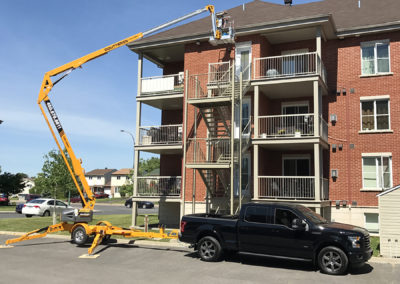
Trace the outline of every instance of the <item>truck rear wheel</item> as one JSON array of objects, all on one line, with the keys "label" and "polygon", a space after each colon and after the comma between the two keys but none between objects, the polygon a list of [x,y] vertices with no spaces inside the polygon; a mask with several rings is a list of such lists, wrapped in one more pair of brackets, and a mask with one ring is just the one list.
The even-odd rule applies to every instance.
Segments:
[{"label": "truck rear wheel", "polygon": [[71,235],[73,242],[80,246],[85,244],[88,238],[88,236],[84,227],[81,226],[77,226],[73,231]]},{"label": "truck rear wheel", "polygon": [[221,246],[218,240],[213,237],[210,236],[206,236],[201,239],[198,244],[198,252],[199,256],[203,261],[212,262],[218,261],[221,256],[222,251]]},{"label": "truck rear wheel", "polygon": [[332,275],[339,275],[343,274],[347,271],[348,265],[348,257],[339,247],[329,246],[324,248],[319,252],[318,257],[318,264],[322,272]]}]

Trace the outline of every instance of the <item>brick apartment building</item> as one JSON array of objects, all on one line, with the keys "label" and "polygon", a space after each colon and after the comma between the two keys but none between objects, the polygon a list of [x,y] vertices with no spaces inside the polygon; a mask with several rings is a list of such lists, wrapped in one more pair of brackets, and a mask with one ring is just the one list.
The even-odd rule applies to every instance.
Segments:
[{"label": "brick apartment building", "polygon": [[[283,0],[281,5],[260,1],[249,2],[226,11],[226,28],[233,27],[235,32],[234,41],[209,42],[211,27],[210,17],[188,23],[129,44],[129,48],[138,54],[138,79],[134,201],[154,199],[160,202],[160,223],[177,225],[182,214],[206,212],[236,213],[241,203],[251,201],[293,202],[309,206],[329,219],[360,225],[376,232],[378,228],[377,193],[399,183],[400,146],[398,145],[400,118],[399,111],[400,73],[400,0],[328,0],[298,5],[285,5]],[[137,176],[138,163],[141,151],[160,154],[160,176],[148,178]],[[141,126],[142,104],[160,109],[161,126]],[[142,78],[144,58],[163,68],[163,76]]]}]

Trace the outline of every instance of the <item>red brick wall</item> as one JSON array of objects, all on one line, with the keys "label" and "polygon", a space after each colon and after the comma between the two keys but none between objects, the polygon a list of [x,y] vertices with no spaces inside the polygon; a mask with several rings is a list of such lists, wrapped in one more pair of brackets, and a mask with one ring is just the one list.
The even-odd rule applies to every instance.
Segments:
[{"label": "red brick wall", "polygon": [[183,114],[182,110],[163,110],[162,113],[161,121],[162,125],[177,124],[182,124],[183,118]]},{"label": "red brick wall", "polygon": [[[400,164],[400,150],[397,142],[400,137],[397,129],[400,122],[399,110],[400,106],[400,83],[399,79],[400,65],[400,32],[396,32],[341,40],[329,41],[323,44],[322,50],[324,63],[327,69],[330,93],[327,98],[328,112],[332,114],[337,114],[338,120],[335,126],[329,125],[329,144],[343,144],[343,150],[335,153],[330,152],[329,163],[329,169],[339,169],[339,175],[336,181],[330,180],[330,200],[340,200],[357,201],[358,205],[371,206],[377,206],[376,192],[361,192],[362,184],[362,153],[392,152],[392,167],[393,185],[399,184]],[[359,134],[360,128],[360,96],[376,96],[378,95],[390,95],[391,127],[395,133]],[[360,78],[361,72],[361,65],[360,42],[379,40],[380,39],[390,39],[390,59],[392,75],[366,78]],[[346,88],[347,94],[338,96],[334,94],[337,88]],[[355,94],[350,94],[350,88],[354,88]],[[350,149],[350,144],[355,144],[354,149]]]},{"label": "red brick wall", "polygon": [[[324,64],[327,69],[329,95],[323,97],[323,111],[325,119],[330,114],[335,113],[338,117],[338,121],[335,126],[329,125],[329,144],[343,144],[343,150],[335,153],[325,151],[324,158],[324,175],[330,174],[330,169],[339,169],[339,176],[336,181],[330,180],[330,200],[341,200],[356,201],[361,206],[377,206],[376,192],[361,192],[362,180],[361,153],[392,152],[392,167],[393,185],[400,184],[400,150],[396,143],[400,138],[396,128],[400,123],[399,110],[400,104],[400,82],[399,78],[400,58],[400,32],[391,33],[340,40],[332,40],[322,43],[322,55]],[[390,102],[391,124],[394,133],[379,134],[359,134],[360,126],[360,96],[390,95]],[[391,70],[394,75],[377,77],[361,78],[360,42],[379,39],[390,39]],[[200,47],[194,44],[186,45],[185,54],[184,70],[189,70],[189,74],[205,74],[208,70],[208,63],[232,60],[234,56],[234,47],[229,45],[213,47],[207,43],[201,43]],[[252,40],[252,57],[263,57],[271,55],[279,55],[283,51],[304,48],[308,48],[310,52],[315,50],[316,45],[315,40],[302,41],[275,45],[271,45],[265,37],[250,36],[239,38],[238,42]],[[266,150],[260,148],[260,157],[267,157],[260,165],[260,173],[277,174],[281,172],[281,152],[266,154]],[[282,100],[268,100],[264,95],[260,94],[260,115],[273,114],[280,114]],[[196,180],[196,200],[204,200],[205,192],[205,187],[198,174]],[[188,106],[188,137],[193,136],[194,114],[194,107]],[[187,170],[186,175],[187,200],[191,200],[193,176],[192,170]],[[206,129],[204,123],[199,119],[197,130],[197,137],[206,137]],[[347,95],[336,96],[335,92],[336,88],[346,88]],[[313,111],[312,96],[300,100],[310,100],[310,112]],[[355,88],[355,93],[350,95],[350,88]],[[354,144],[355,148],[350,151],[349,144]],[[268,170],[269,165],[275,166]]]},{"label": "red brick wall", "polygon": [[160,176],[181,176],[181,171],[182,155],[160,155]]}]

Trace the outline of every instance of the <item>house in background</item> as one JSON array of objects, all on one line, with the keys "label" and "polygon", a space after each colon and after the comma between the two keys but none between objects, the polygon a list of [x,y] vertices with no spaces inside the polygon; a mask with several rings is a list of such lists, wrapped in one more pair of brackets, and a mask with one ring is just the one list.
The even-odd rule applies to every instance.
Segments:
[{"label": "house in background", "polygon": [[104,168],[106,169],[97,169],[87,172],[85,175],[87,181],[89,186],[93,193],[105,193],[110,195],[111,197],[111,177],[112,173],[118,171],[115,169],[110,169]]},{"label": "house in background", "polygon": [[116,171],[111,174],[111,189],[110,196],[113,197],[117,198],[121,197],[120,192],[120,187],[124,185],[132,184],[132,180],[130,178],[131,172],[134,170],[129,168],[125,168]]},{"label": "house in background", "polygon": [[[167,30],[129,44],[129,48],[138,54],[138,78],[135,156],[134,201],[152,199],[159,202],[160,216],[169,216],[168,221],[178,225],[182,214],[206,212],[236,213],[242,202],[251,201],[260,202],[271,201],[304,204],[329,219],[376,229],[379,211],[376,194],[400,182],[399,176],[392,173],[400,162],[399,128],[400,114],[396,109],[400,104],[400,64],[396,64],[400,55],[400,0],[328,0],[297,5],[283,5],[286,1],[282,0],[282,5],[261,1],[252,1],[226,11],[226,15],[235,26],[235,43],[209,43],[211,19],[207,17]],[[160,155],[160,176],[150,178],[138,176],[139,159],[142,151]],[[141,126],[143,104],[158,109],[161,117],[161,125]],[[163,68],[163,76],[142,77],[144,58]],[[160,187],[146,187],[156,178]]]}]

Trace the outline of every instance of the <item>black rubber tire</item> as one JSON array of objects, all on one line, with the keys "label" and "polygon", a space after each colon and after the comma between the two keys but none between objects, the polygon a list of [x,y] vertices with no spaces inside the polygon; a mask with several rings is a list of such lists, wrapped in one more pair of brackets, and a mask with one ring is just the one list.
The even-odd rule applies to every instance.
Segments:
[{"label": "black rubber tire", "polygon": [[132,204],[127,204],[126,207],[128,208],[132,208]]},{"label": "black rubber tire", "polygon": [[143,209],[147,209],[147,205],[145,203],[142,207]]},{"label": "black rubber tire", "polygon": [[347,255],[339,248],[334,246],[329,246],[324,248],[319,252],[318,257],[318,264],[322,272],[331,275],[340,275],[344,274],[347,270],[349,264]]},{"label": "black rubber tire", "polygon": [[83,245],[87,242],[88,238],[88,236],[84,227],[80,226],[79,226],[75,228],[71,234],[71,238],[74,243],[78,245],[78,246]]},{"label": "black rubber tire", "polygon": [[25,216],[28,218],[31,218],[33,215],[26,214]]},{"label": "black rubber tire", "polygon": [[43,214],[43,216],[50,216],[50,211],[46,210]]},{"label": "black rubber tire", "polygon": [[200,258],[204,261],[209,262],[215,262],[219,260],[222,254],[222,250],[219,241],[215,238],[211,236],[206,236],[201,239],[198,243],[198,254]]}]

